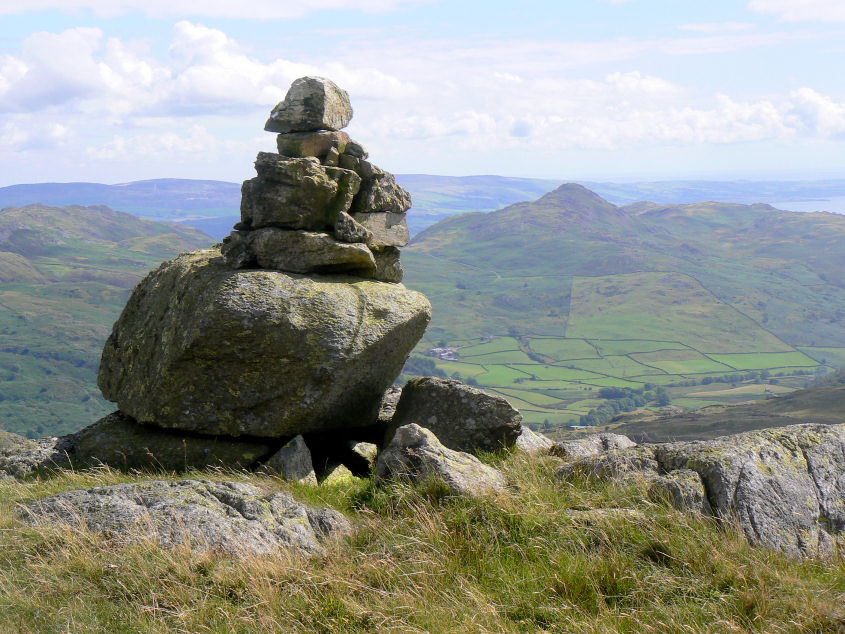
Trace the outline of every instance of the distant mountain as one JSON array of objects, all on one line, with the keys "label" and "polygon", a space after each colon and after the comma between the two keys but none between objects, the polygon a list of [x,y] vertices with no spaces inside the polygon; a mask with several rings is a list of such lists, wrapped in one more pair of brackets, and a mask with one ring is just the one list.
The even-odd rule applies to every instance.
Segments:
[{"label": "distant mountain", "polygon": [[114,409],[102,399],[96,386],[96,375],[103,344],[131,289],[147,271],[180,252],[212,244],[213,238],[191,227],[149,221],[102,206],[51,207],[43,205],[29,205],[21,208],[9,207],[0,211],[0,388],[0,428],[30,435],[60,434],[75,430]]},{"label": "distant mountain", "polygon": [[[240,183],[182,179],[158,179],[113,185],[90,183],[48,183],[17,185],[0,188],[0,208],[38,203],[56,206],[101,204],[145,218],[180,222],[196,227],[219,239],[228,234],[232,225],[239,219]],[[795,201],[819,201],[808,204],[814,209],[825,209],[828,199],[840,200],[831,211],[845,210],[845,180],[823,181],[673,181],[630,183],[581,183],[614,204],[623,205],[641,201],[652,201],[658,204],[693,203],[706,200],[740,203]],[[490,175],[457,177],[413,174],[400,175],[396,178],[413,196],[414,206],[408,217],[412,235],[449,216],[476,211],[492,211],[522,201],[532,201],[561,185],[561,180],[517,178]]]},{"label": "distant mountain", "polygon": [[604,402],[597,393],[608,387],[641,390],[666,385],[669,396],[685,408],[762,397],[769,377],[782,375],[770,391],[779,392],[802,386],[802,375],[845,363],[845,215],[785,212],[766,205],[703,203],[687,205],[642,205],[620,208],[578,184],[566,184],[530,203],[519,203],[491,213],[470,213],[449,218],[417,235],[404,253],[407,284],[426,293],[434,305],[434,318],[417,352],[436,347],[455,350],[435,363],[447,375],[457,373],[499,391],[527,413],[529,422],[575,422]]}]

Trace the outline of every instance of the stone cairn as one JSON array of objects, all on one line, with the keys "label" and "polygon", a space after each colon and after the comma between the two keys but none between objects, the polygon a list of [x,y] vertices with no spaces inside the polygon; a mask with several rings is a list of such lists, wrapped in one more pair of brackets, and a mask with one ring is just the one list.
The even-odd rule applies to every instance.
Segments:
[{"label": "stone cairn", "polygon": [[374,473],[378,479],[442,477],[457,494],[506,490],[502,476],[470,454],[515,445],[532,451],[547,442],[521,427],[521,416],[504,399],[451,380],[414,379],[401,391],[392,385],[431,318],[431,306],[424,296],[403,286],[398,249],[410,240],[405,215],[412,202],[390,173],[370,164],[365,148],[342,131],[353,115],[347,93],[326,78],[306,77],[294,81],[284,101],[274,108],[264,129],[278,133],[278,154],[260,152],[255,163],[258,176],[243,183],[240,220],[222,245],[181,255],[150,273],[134,290],[104,347],[98,380],[103,395],[120,409],[74,435],[28,449],[34,461],[65,455],[77,464],[99,462],[122,468],[190,469],[214,465],[265,471],[312,484]]},{"label": "stone cairn", "polygon": [[303,77],[294,81],[284,101],[274,108],[264,130],[279,133],[277,139],[278,154],[260,153],[255,164],[258,176],[242,183],[241,221],[224,241],[223,254],[230,266],[237,268],[257,267],[299,273],[346,273],[387,282],[402,282],[398,248],[407,244],[409,236],[405,213],[411,206],[411,195],[396,183],[393,175],[369,162],[366,148],[341,130],[351,121],[352,111],[348,94],[327,78]]}]

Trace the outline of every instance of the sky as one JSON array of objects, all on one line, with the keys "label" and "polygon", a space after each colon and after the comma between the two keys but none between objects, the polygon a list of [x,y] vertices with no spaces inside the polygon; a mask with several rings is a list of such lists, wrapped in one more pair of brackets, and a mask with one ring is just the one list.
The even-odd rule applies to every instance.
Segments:
[{"label": "sky", "polygon": [[239,181],[252,176],[255,153],[274,150],[274,135],[263,131],[264,120],[295,78],[305,75],[327,76],[349,92],[355,114],[347,131],[369,149],[372,161],[391,172],[454,175],[489,174],[556,179],[618,181],[691,178],[782,179],[845,178],[845,1],[841,0],[447,0],[25,0],[0,0],[0,184],[79,181],[114,183],[165,177]]}]

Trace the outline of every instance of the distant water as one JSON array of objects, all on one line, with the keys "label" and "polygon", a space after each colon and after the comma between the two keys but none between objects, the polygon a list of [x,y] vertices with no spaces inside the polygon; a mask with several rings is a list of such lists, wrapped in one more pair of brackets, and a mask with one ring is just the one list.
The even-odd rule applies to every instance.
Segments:
[{"label": "distant water", "polygon": [[784,210],[801,212],[824,211],[842,214],[845,214],[845,197],[834,197],[829,199],[824,199],[805,201],[766,202],[776,208]]}]

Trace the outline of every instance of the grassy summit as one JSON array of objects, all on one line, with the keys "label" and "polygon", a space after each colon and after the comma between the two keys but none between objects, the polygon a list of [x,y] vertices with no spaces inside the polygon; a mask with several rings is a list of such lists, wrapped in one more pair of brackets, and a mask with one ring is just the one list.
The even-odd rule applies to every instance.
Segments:
[{"label": "grassy summit", "polygon": [[32,528],[17,518],[14,506],[63,490],[130,481],[139,478],[105,470],[46,474],[36,481],[0,483],[3,564],[0,574],[0,628],[4,631],[59,631],[73,623],[73,631],[129,631],[504,632],[564,631],[569,632],[635,631],[640,632],[836,632],[845,626],[845,568],[842,561],[798,561],[762,548],[752,548],[733,526],[718,527],[715,520],[674,511],[666,501],[649,499],[642,487],[556,479],[556,460],[516,454],[487,456],[519,490],[489,498],[453,498],[436,484],[378,489],[367,479],[314,488],[286,484],[276,479],[234,473],[200,472],[189,476],[217,480],[246,479],[274,490],[290,490],[303,501],[332,506],[346,513],[357,529],[354,535],[332,545],[326,557],[310,559],[282,554],[239,561],[220,554],[203,553],[186,546],[168,552],[151,541],[122,546],[118,535],[106,536],[58,527]]}]

